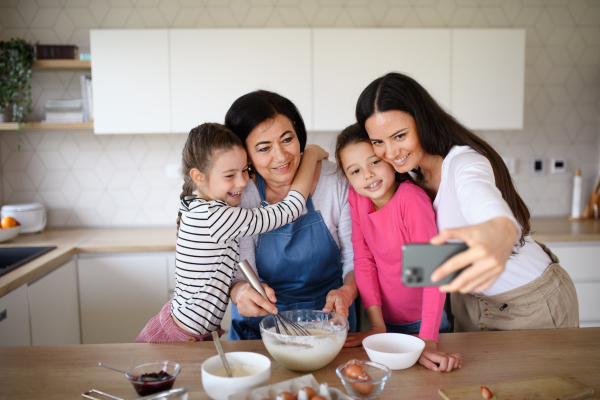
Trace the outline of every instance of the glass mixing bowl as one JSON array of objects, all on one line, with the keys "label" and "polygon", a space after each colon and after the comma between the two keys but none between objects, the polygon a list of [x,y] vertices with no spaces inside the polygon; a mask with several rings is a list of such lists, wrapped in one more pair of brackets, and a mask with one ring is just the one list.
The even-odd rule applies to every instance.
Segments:
[{"label": "glass mixing bowl", "polygon": [[344,344],[348,330],[349,323],[345,317],[333,312],[325,312],[318,310],[294,310],[280,312],[280,314],[300,325],[311,332],[312,336],[299,336],[276,333],[275,326],[276,322],[274,314],[267,316],[260,321],[260,329],[263,342],[271,356],[283,366],[294,371],[313,371],[321,368],[328,364],[338,355]]}]

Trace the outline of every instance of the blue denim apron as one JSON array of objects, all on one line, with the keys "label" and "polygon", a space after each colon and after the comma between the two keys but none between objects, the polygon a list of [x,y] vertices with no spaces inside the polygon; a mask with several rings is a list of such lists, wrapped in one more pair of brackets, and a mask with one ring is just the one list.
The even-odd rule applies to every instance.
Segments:
[{"label": "blue denim apron", "polygon": [[[303,309],[321,310],[326,305],[326,296],[331,290],[340,288],[343,284],[341,254],[338,246],[331,235],[319,211],[315,210],[310,195],[306,203],[307,213],[294,222],[258,236],[255,253],[256,265],[260,281],[268,284],[275,292],[277,299],[276,307],[280,311]],[[228,340],[261,340],[259,324],[263,317],[246,317],[239,314],[236,306],[233,303],[231,313],[232,317],[231,326],[228,336]],[[256,173],[257,186],[262,204],[266,203],[266,195],[264,179]],[[354,302],[349,309],[350,332],[354,332],[356,327],[356,318]]]}]

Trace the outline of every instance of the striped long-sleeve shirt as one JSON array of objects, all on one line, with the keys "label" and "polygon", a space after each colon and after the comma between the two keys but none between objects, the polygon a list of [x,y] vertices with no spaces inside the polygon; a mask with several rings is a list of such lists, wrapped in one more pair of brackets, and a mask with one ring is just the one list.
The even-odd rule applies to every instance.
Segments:
[{"label": "striped long-sleeve shirt", "polygon": [[290,191],[288,195],[282,202],[260,208],[247,209],[228,206],[226,202],[218,200],[210,201],[187,195],[181,202],[181,217],[176,248],[176,286],[171,307],[171,314],[192,332],[199,335],[215,331],[220,323],[229,301],[229,291],[239,258],[239,245],[238,238],[267,232],[294,221],[300,216],[305,204],[305,198],[297,191]]}]

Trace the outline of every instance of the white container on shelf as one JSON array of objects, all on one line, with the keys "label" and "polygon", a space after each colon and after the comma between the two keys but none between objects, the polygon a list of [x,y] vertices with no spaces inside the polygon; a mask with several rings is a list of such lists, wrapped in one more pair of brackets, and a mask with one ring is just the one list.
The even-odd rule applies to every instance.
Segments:
[{"label": "white container on shelf", "polygon": [[43,205],[38,202],[29,203],[6,205],[3,206],[0,211],[0,219],[9,216],[15,219],[21,225],[21,229],[20,233],[34,233],[43,231],[47,222],[46,211]]}]

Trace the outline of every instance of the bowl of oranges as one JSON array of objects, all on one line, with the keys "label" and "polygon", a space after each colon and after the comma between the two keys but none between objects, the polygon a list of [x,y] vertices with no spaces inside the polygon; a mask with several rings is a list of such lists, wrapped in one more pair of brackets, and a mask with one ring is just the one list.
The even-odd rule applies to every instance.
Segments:
[{"label": "bowl of oranges", "polygon": [[0,222],[0,243],[8,241],[12,239],[18,235],[21,229],[21,226],[18,221],[13,218],[9,216],[5,216]]}]

